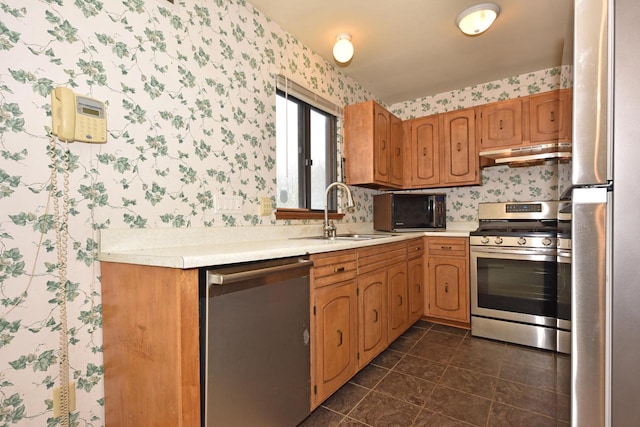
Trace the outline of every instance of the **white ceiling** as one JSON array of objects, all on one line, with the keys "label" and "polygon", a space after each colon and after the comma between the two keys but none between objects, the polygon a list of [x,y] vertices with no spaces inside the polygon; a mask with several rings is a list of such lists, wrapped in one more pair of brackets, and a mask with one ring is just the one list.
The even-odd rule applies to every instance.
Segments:
[{"label": "white ceiling", "polygon": [[[464,36],[455,25],[455,19],[461,11],[483,0],[250,0],[249,2],[306,46],[332,63],[388,105],[548,68],[561,65],[565,40],[572,40],[573,0],[495,0],[502,10],[493,27],[483,34],[474,37]],[[348,65],[340,66],[333,60],[331,52],[337,33],[350,32],[355,49],[354,57]]]}]

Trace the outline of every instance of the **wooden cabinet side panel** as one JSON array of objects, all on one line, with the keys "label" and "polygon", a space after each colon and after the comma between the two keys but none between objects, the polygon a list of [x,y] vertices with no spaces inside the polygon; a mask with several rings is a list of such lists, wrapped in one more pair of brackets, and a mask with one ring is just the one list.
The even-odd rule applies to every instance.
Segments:
[{"label": "wooden cabinet side panel", "polygon": [[110,425],[127,425],[192,426],[199,425],[200,419],[198,308],[198,270],[188,270],[109,263],[101,263],[105,385],[105,420]]}]

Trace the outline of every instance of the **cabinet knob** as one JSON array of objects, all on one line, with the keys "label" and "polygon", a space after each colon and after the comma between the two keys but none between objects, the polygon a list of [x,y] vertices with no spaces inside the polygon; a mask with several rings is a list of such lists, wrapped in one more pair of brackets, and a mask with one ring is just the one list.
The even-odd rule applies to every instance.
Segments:
[{"label": "cabinet knob", "polygon": [[345,271],[345,267],[343,265],[342,267],[338,267],[334,268],[334,273],[344,272]]},{"label": "cabinet knob", "polygon": [[373,311],[375,315],[374,322],[375,323],[377,323],[379,318],[378,311],[374,309]]},{"label": "cabinet knob", "polygon": [[499,129],[502,130],[503,130],[503,120],[499,120]]},{"label": "cabinet knob", "polygon": [[553,122],[555,121],[555,113],[556,112],[552,111],[550,113],[550,121]]},{"label": "cabinet knob", "polygon": [[401,306],[403,305],[403,299],[401,295],[398,295],[398,299],[399,301],[398,305]]},{"label": "cabinet knob", "polygon": [[400,148],[396,148],[396,156],[400,156],[401,152]]},{"label": "cabinet knob", "polygon": [[461,151],[461,144],[459,141],[457,144],[457,151]]},{"label": "cabinet knob", "polygon": [[338,329],[337,331],[339,340],[337,346],[340,347],[343,343],[343,335],[342,331]]},{"label": "cabinet knob", "polygon": [[448,283],[445,283],[445,293],[448,293],[449,288]]},{"label": "cabinet knob", "polygon": [[424,148],[423,149],[423,156],[427,156],[427,151],[426,147]]},{"label": "cabinet knob", "polygon": [[416,283],[417,293],[420,294],[421,292],[421,287],[419,283]]}]

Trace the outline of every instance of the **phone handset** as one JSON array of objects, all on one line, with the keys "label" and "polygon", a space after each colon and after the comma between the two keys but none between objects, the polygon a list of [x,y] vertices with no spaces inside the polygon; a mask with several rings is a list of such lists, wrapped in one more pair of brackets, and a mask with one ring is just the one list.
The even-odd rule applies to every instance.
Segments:
[{"label": "phone handset", "polygon": [[58,87],[51,91],[52,134],[57,136],[61,141],[70,142],[76,141],[94,143],[106,143],[106,109],[104,103],[91,98],[75,94],[71,89],[63,87]]}]

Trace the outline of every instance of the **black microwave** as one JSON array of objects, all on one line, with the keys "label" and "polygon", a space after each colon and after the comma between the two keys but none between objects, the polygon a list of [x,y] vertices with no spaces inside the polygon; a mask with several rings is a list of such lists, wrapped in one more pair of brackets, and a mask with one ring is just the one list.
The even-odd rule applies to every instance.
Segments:
[{"label": "black microwave", "polygon": [[442,193],[386,193],[384,194],[374,195],[374,229],[382,231],[391,231],[396,232],[409,231],[442,230],[446,229],[446,195]]}]

